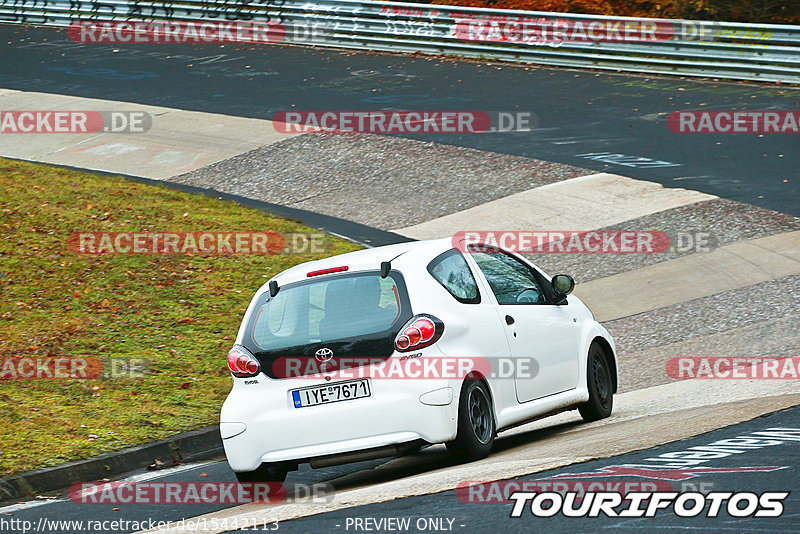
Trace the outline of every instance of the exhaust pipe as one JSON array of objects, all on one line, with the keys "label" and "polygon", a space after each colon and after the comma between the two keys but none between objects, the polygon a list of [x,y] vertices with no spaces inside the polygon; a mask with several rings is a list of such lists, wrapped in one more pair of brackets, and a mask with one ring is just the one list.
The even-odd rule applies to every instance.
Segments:
[{"label": "exhaust pipe", "polygon": [[397,456],[402,456],[417,451],[425,443],[423,439],[405,443],[380,447],[359,451],[355,451],[317,457],[310,459],[309,463],[312,468],[321,468],[388,457]]}]

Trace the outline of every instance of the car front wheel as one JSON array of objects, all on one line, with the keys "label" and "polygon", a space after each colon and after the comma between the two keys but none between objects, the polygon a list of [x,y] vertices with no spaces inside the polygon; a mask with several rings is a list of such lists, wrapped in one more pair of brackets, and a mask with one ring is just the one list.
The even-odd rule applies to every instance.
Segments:
[{"label": "car front wheel", "polygon": [[462,387],[459,404],[457,439],[446,444],[449,451],[457,458],[470,461],[485,458],[490,453],[496,434],[491,399],[488,388],[483,381],[467,379]]},{"label": "car front wheel", "polygon": [[603,350],[597,343],[593,343],[590,347],[587,364],[587,384],[590,396],[588,401],[579,406],[579,411],[583,419],[588,422],[595,421],[610,416],[613,406],[613,377],[607,359]]}]

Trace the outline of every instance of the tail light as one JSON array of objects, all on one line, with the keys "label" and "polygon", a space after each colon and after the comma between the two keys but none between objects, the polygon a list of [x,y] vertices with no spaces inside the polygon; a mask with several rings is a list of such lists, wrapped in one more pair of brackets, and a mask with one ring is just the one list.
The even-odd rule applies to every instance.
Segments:
[{"label": "tail light", "polygon": [[397,351],[402,352],[420,349],[431,345],[437,341],[442,335],[444,328],[443,322],[434,316],[426,314],[421,314],[413,317],[401,330],[395,340],[395,347]]},{"label": "tail light", "polygon": [[229,369],[234,376],[242,378],[255,376],[260,373],[261,369],[260,363],[247,351],[240,347],[234,347],[229,352],[227,356],[227,361]]}]

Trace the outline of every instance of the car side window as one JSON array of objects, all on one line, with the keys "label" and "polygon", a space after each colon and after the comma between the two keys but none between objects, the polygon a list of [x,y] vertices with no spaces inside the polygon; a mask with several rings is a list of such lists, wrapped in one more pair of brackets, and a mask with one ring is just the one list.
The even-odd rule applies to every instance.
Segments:
[{"label": "car side window", "polygon": [[459,251],[452,249],[434,258],[428,265],[427,269],[434,279],[438,281],[459,303],[474,304],[480,303],[480,295],[476,281],[466,261]]},{"label": "car side window", "polygon": [[547,304],[547,297],[545,292],[531,268],[512,256],[500,250],[485,250],[471,249],[470,253],[486,279],[499,304]]}]

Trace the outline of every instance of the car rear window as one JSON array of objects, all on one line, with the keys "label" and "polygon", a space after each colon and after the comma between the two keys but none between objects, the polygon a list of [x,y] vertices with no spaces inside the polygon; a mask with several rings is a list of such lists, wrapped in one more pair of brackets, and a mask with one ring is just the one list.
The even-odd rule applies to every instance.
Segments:
[{"label": "car rear window", "polygon": [[327,276],[282,287],[275,297],[264,296],[250,322],[248,335],[258,349],[267,351],[384,332],[391,328],[403,312],[401,303],[407,300],[402,280],[396,272],[383,279],[377,271],[333,276]]}]

